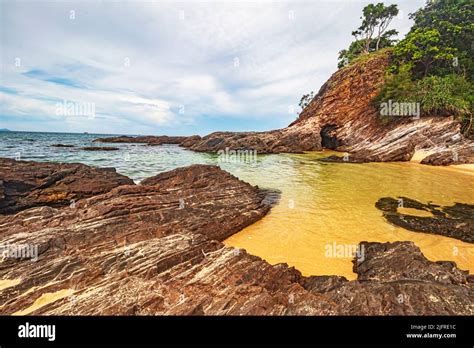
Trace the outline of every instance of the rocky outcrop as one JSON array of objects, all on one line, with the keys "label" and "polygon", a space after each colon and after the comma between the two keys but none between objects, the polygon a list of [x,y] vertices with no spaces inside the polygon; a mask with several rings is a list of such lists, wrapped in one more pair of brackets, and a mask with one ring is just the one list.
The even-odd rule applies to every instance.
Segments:
[{"label": "rocky outcrop", "polygon": [[334,302],[338,303],[340,312],[361,315],[446,315],[460,314],[471,315],[474,311],[472,305],[474,298],[474,289],[467,272],[457,269],[453,262],[432,262],[426,259],[418,248],[411,242],[377,243],[361,242],[361,248],[364,252],[364,257],[354,259],[354,270],[358,275],[357,280],[346,283],[326,293]]},{"label": "rocky outcrop", "polygon": [[110,137],[100,138],[93,140],[93,142],[112,143],[140,143],[152,145],[171,144],[179,144],[191,137],[179,136],[168,136],[164,135],[162,136],[124,136]]},{"label": "rocky outcrop", "polygon": [[[425,204],[406,197],[400,197],[396,199],[389,197],[383,197],[376,204],[377,208],[383,211],[383,215],[390,223],[412,231],[436,234],[458,239],[470,243],[474,243],[474,206],[469,204],[457,203],[451,206],[445,206],[443,207],[429,203]],[[433,216],[419,216],[408,214],[404,214],[397,211],[399,207],[415,209],[421,212],[429,212]]]},{"label": "rocky outcrop", "polygon": [[116,173],[115,168],[95,168],[80,164],[64,164],[17,161],[10,159],[0,158],[0,214],[8,214],[36,206],[61,206],[70,205],[74,201],[110,191],[114,187],[127,184],[133,184],[132,180],[122,175]]},{"label": "rocky outcrop", "polygon": [[282,152],[301,153],[301,152],[321,149],[321,139],[318,133],[310,132],[301,132],[301,130],[294,128],[285,128],[287,129],[276,130],[268,132],[243,132],[239,133],[227,132],[216,132],[202,138],[200,141],[189,144],[183,142],[183,146],[188,147],[192,150],[202,152],[216,152],[220,150],[234,150],[245,149],[255,151],[259,154],[279,153]]},{"label": "rocky outcrop", "polygon": [[[300,272],[284,264],[271,265],[260,258],[222,244],[224,239],[265,215],[269,209],[267,193],[240,180],[214,166],[194,165],[148,178],[139,185],[125,185],[114,188],[106,193],[80,200],[72,207],[55,208],[46,206],[28,209],[13,215],[0,216],[0,244],[4,247],[3,260],[0,264],[0,279],[10,279],[8,286],[0,287],[0,310],[2,314],[75,315],[322,315],[395,315],[402,314],[437,315],[450,314],[473,315],[474,292],[466,271],[458,270],[453,262],[430,262],[412,242],[380,243],[362,242],[363,256],[354,261],[354,270],[359,276],[354,282],[335,276],[321,276],[303,277]],[[18,246],[37,247],[37,259],[32,262],[27,254],[20,257],[7,252]]]},{"label": "rocky outcrop", "polygon": [[[375,108],[373,101],[383,84],[385,71],[390,59],[388,51],[380,51],[337,71],[321,88],[309,105],[303,110],[298,119],[286,128],[267,132],[216,132],[204,137],[200,141],[184,145],[192,150],[214,152],[228,148],[233,150],[242,149],[252,149],[259,153],[298,152],[328,148],[350,154],[348,162],[368,162],[409,161],[417,150],[426,150],[434,153],[421,163],[428,164],[441,164],[474,163],[474,150],[472,141],[464,138],[460,132],[460,123],[452,117],[436,117],[424,116],[417,119],[413,117],[392,117],[387,120],[382,120],[379,111]],[[453,150],[459,154],[452,156]],[[343,160],[331,159],[343,162]]]},{"label": "rocky outcrop", "polygon": [[446,150],[437,152],[430,155],[424,158],[421,162],[423,164],[436,165],[440,165],[463,164],[474,163],[474,144],[467,142],[463,144],[459,144],[458,146],[453,146]]}]

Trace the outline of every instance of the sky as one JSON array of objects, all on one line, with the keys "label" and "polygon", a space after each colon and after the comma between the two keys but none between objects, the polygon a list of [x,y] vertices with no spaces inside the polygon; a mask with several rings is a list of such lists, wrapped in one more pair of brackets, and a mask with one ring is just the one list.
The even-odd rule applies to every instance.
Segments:
[{"label": "sky", "polygon": [[[203,135],[216,131],[259,131],[285,127],[296,119],[299,111],[298,102],[303,94],[315,91],[337,70],[338,51],[347,47],[353,39],[350,33],[359,26],[362,8],[372,1],[357,0],[295,1],[105,1],[44,1],[0,0],[0,128],[25,131],[81,132],[112,134],[134,134]],[[424,0],[395,1],[400,11],[390,27],[398,30],[401,38],[413,24],[407,15],[424,5]]]}]

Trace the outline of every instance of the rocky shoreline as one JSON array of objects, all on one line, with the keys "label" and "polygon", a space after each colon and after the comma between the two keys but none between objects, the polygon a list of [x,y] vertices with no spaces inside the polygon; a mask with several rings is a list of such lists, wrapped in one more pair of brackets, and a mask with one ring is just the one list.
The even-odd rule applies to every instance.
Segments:
[{"label": "rocky shoreline", "polygon": [[[250,185],[215,166],[197,165],[176,169],[144,180],[138,185],[111,169],[100,169],[78,164],[60,164],[17,161],[2,159],[0,163],[0,203],[3,210],[0,216],[0,245],[8,247],[0,266],[0,287],[0,310],[2,314],[74,315],[474,315],[474,277],[457,268],[453,261],[428,261],[412,242],[377,243],[361,242],[364,257],[353,260],[357,280],[350,281],[336,275],[303,277],[299,271],[285,264],[270,265],[265,261],[242,250],[224,246],[223,240],[263,217],[270,209],[275,194]],[[11,254],[11,249],[20,246],[36,246],[37,258],[34,262],[26,255]]]},{"label": "rocky shoreline", "polygon": [[206,136],[176,137],[157,136],[137,137],[123,136],[97,139],[98,142],[132,142],[153,144],[174,143],[198,152],[217,152],[226,148],[234,150],[244,149],[257,151],[258,154],[282,153],[301,153],[305,151],[316,151],[327,148],[347,153],[346,158],[330,158],[329,161],[360,163],[373,162],[410,161],[416,151],[422,150],[432,153],[421,160],[421,164],[434,165],[445,165],[474,163],[474,141],[466,138],[461,134],[461,124],[453,117],[422,116],[418,118],[412,117],[394,117],[388,121],[382,120],[377,109],[373,106],[373,101],[384,81],[384,74],[390,59],[388,52],[379,52],[363,61],[354,63],[335,72],[321,88],[309,105],[302,111],[297,120],[285,128],[266,132],[215,132]]}]

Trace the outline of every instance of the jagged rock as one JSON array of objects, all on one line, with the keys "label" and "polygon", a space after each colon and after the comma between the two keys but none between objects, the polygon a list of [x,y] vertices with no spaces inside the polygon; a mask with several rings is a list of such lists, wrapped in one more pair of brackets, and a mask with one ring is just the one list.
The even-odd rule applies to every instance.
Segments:
[{"label": "jagged rock", "polygon": [[[75,315],[339,315],[445,314],[473,315],[474,294],[467,272],[459,271],[452,262],[430,262],[412,242],[380,243],[363,243],[364,257],[355,262],[354,270],[359,274],[358,280],[350,281],[338,276],[321,276],[303,277],[299,271],[284,264],[272,265],[242,250],[224,246],[221,241],[265,215],[271,207],[265,203],[265,192],[242,181],[214,166],[194,165],[150,178],[137,185],[119,186],[106,193],[78,201],[75,207],[39,207],[0,217],[0,245],[38,245],[38,258],[36,262],[23,258],[5,257],[0,264],[0,279],[10,279],[13,283],[0,291],[0,310],[2,314]],[[42,306],[33,306],[38,299],[44,301]],[[408,272],[403,266],[414,264]]]},{"label": "jagged rock", "polygon": [[[456,203],[452,206],[447,206],[441,207],[430,203],[424,204],[415,200],[405,197],[400,197],[396,199],[389,197],[380,198],[376,203],[376,207],[383,211],[383,215],[390,223],[412,231],[436,234],[458,239],[470,243],[474,243],[474,205],[460,203]],[[404,208],[413,208],[422,211],[430,212],[433,216],[418,216],[399,213],[397,210],[400,204],[401,201]]]},{"label": "jagged rock", "polygon": [[62,206],[71,204],[71,201],[80,199],[106,192],[117,186],[127,184],[133,184],[132,180],[122,175],[116,173],[115,168],[95,168],[80,164],[64,164],[17,161],[10,159],[0,158],[0,214],[8,214],[32,207],[47,205],[52,206]]},{"label": "jagged rock", "polygon": [[120,148],[114,147],[97,147],[93,146],[95,147],[81,147],[81,150],[88,151],[115,151],[120,150]]}]

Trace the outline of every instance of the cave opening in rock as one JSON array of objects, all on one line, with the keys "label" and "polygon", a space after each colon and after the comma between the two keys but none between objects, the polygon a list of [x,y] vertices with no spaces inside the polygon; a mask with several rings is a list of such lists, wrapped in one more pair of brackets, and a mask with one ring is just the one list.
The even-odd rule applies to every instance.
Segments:
[{"label": "cave opening in rock", "polygon": [[323,148],[331,149],[335,150],[340,144],[336,136],[336,130],[337,126],[333,124],[331,124],[323,126],[320,132],[321,139],[321,143]]}]

